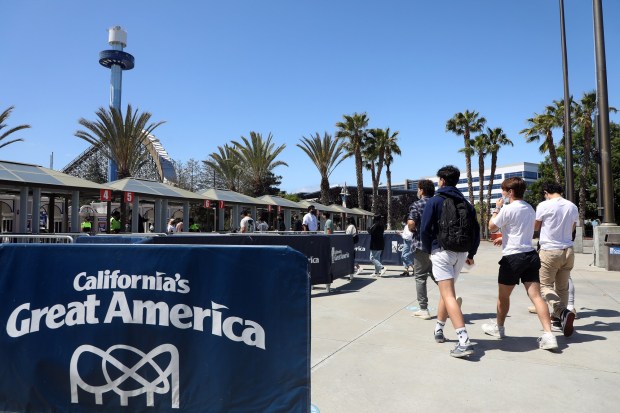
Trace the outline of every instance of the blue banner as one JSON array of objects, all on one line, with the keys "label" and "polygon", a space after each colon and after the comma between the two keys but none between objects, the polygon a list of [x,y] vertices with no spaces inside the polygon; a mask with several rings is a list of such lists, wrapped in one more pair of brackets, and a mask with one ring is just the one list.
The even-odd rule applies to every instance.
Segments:
[{"label": "blue banner", "polygon": [[[397,233],[384,233],[384,241],[385,245],[381,257],[382,264],[387,265],[395,265],[402,266],[402,249],[404,245],[403,240],[401,235]],[[359,233],[359,242],[355,246],[355,262],[365,264],[370,264],[370,235],[367,233]]]},{"label": "blue banner", "polygon": [[258,247],[123,245],[13,245],[0,245],[0,318],[4,326],[0,335],[0,411],[37,413],[68,412],[271,412],[308,412],[310,405],[310,311],[310,288],[307,257],[287,247]]}]

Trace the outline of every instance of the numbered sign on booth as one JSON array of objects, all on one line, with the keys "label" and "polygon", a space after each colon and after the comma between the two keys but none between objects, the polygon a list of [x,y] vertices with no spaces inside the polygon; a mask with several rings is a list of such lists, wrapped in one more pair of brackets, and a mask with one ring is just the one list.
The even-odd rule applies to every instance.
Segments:
[{"label": "numbered sign on booth", "polygon": [[112,199],[112,190],[102,189],[100,191],[100,200],[103,201],[111,201]]},{"label": "numbered sign on booth", "polygon": [[219,203],[218,207],[221,209],[223,209],[225,206],[225,202],[223,201],[219,201]]},{"label": "numbered sign on booth", "polygon": [[205,200],[204,203],[204,208],[210,208],[211,206],[211,201],[209,200]]},{"label": "numbered sign on booth", "polygon": [[125,192],[124,194],[125,202],[130,203],[132,203],[134,200],[134,193],[132,192]]},{"label": "numbered sign on booth", "polygon": [[272,211],[272,207],[273,206],[269,205],[267,207],[268,212],[271,212]]}]

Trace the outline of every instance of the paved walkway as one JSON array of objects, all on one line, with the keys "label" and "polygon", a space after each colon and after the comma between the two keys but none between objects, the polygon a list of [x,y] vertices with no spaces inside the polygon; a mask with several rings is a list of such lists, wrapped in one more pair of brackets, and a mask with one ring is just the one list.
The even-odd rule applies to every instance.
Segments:
[{"label": "paved walkway", "polygon": [[572,275],[576,288],[576,304],[578,315],[573,336],[566,338],[560,333],[556,333],[560,349],[556,352],[538,350],[536,338],[543,334],[537,316],[526,311],[530,303],[521,285],[513,293],[510,313],[506,323],[506,339],[500,340],[484,335],[480,326],[495,316],[499,249],[484,241],[476,258],[476,264],[469,272],[463,272],[456,286],[457,294],[463,297],[463,311],[471,340],[476,344],[476,354],[468,359],[456,359],[448,356],[456,341],[454,330],[448,320],[445,332],[449,342],[438,344],[432,339],[439,290],[429,281],[429,305],[433,320],[420,320],[411,316],[417,303],[413,277],[399,277],[401,267],[390,267],[383,279],[373,279],[370,265],[352,282],[337,280],[330,295],[318,287],[312,291],[312,403],[322,413],[380,413],[465,411],[472,412],[620,412],[620,272],[610,272],[591,266],[592,254],[578,254]]}]

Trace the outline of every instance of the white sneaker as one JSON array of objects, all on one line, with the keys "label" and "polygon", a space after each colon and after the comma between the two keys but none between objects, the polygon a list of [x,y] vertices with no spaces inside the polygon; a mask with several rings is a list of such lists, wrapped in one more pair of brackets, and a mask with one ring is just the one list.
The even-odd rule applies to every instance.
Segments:
[{"label": "white sneaker", "polygon": [[425,320],[429,320],[432,318],[428,309],[419,309],[419,310],[413,313],[412,315],[415,317],[420,318]]},{"label": "white sneaker", "polygon": [[505,327],[503,326],[498,326],[496,322],[491,324],[486,323],[482,325],[482,329],[484,333],[501,339],[505,337]]},{"label": "white sneaker", "polygon": [[386,273],[387,269],[386,267],[382,267],[380,274],[379,272],[379,277],[381,277]]},{"label": "white sneaker", "polygon": [[547,333],[545,332],[539,339],[538,337],[539,348],[545,350],[554,350],[558,348],[557,340],[556,340],[555,336],[551,333]]}]

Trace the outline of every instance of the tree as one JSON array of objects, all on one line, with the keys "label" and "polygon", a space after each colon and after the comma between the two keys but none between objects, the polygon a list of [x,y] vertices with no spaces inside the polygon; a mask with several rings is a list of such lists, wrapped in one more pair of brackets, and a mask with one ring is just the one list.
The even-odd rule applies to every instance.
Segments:
[{"label": "tree", "polygon": [[173,162],[177,177],[177,181],[176,186],[192,192],[197,192],[207,187],[207,182],[205,170],[206,165],[203,164],[192,158],[190,158],[185,164],[181,161],[177,161]]},{"label": "tree", "polygon": [[362,170],[363,166],[362,151],[365,145],[365,141],[367,133],[366,129],[368,125],[369,120],[366,113],[359,114],[355,113],[352,115],[343,115],[344,121],[335,123],[338,130],[336,133],[336,138],[344,138],[346,141],[345,148],[347,152],[347,157],[353,156],[355,161],[358,201],[359,208],[364,209],[363,172]]},{"label": "tree", "polygon": [[232,140],[233,150],[240,160],[244,173],[244,177],[250,185],[247,194],[253,196],[260,196],[265,194],[267,189],[278,182],[278,178],[271,172],[278,166],[289,166],[285,161],[276,161],[277,156],[285,149],[286,145],[284,144],[276,148],[272,141],[273,137],[270,132],[265,141],[261,134],[251,131],[249,140],[241,135],[241,142]]},{"label": "tree", "polygon": [[392,221],[392,199],[391,176],[391,172],[390,167],[393,162],[393,155],[401,155],[401,150],[397,143],[398,139],[397,137],[399,133],[398,130],[391,134],[390,133],[390,128],[387,128],[385,132],[384,148],[385,156],[386,175],[387,191],[387,229],[390,230]]},{"label": "tree", "polygon": [[92,122],[83,118],[79,119],[79,124],[86,128],[86,132],[82,130],[76,132],[75,136],[84,140],[96,147],[109,159],[113,160],[116,164],[118,169],[118,178],[121,179],[133,176],[143,166],[149,161],[149,153],[145,148],[144,143],[157,127],[164,123],[163,121],[155,123],[149,123],[151,115],[148,111],[139,115],[138,110],[134,112],[131,105],[128,105],[125,117],[115,108],[106,109],[102,107],[96,113],[98,120]]},{"label": "tree", "polygon": [[378,189],[380,182],[380,178],[383,166],[385,161],[386,131],[382,129],[376,128],[368,131],[368,136],[366,139],[366,144],[362,151],[362,155],[364,160],[364,166],[371,172],[372,186],[372,201],[371,212],[377,214],[378,196]]},{"label": "tree", "polygon": [[223,147],[218,146],[218,153],[214,152],[209,155],[210,159],[202,161],[206,166],[212,169],[213,173],[214,188],[218,187],[216,182],[216,176],[224,184],[224,188],[233,191],[237,191],[240,178],[242,174],[241,161],[236,152],[227,143]]},{"label": "tree", "polygon": [[484,172],[485,168],[484,159],[487,155],[489,150],[489,139],[488,135],[483,133],[471,140],[471,148],[477,153],[478,157],[479,194],[478,196],[479,204],[478,202],[479,217],[479,221],[481,224],[481,233],[486,236],[488,224],[487,221],[487,215],[485,205],[483,198],[484,188],[483,181],[484,183]]},{"label": "tree", "polygon": [[327,206],[329,203],[329,177],[333,171],[344,159],[344,145],[341,138],[333,139],[331,135],[325,132],[322,139],[317,131],[315,135],[308,138],[304,137],[301,138],[301,144],[296,145],[306,153],[318,170],[321,177],[320,189],[321,193],[321,202]]},{"label": "tree", "polygon": [[[23,139],[19,138],[14,139],[6,142],[2,142],[11,135],[16,132],[25,129],[29,128],[32,126],[24,124],[25,125],[19,125],[8,130],[1,134],[0,135],[0,148],[2,148],[13,143],[23,141]],[[7,127],[5,122],[11,114],[15,106],[11,106],[0,114],[0,133],[3,128]]]},{"label": "tree", "polygon": [[525,136],[527,143],[539,142],[541,135],[545,135],[545,139],[539,147],[539,152],[544,153],[548,152],[553,169],[555,181],[559,183],[563,181],[556,148],[553,138],[552,129],[558,126],[556,117],[548,113],[543,114],[537,114],[533,117],[528,119],[529,127],[522,130],[519,133]]},{"label": "tree", "polygon": [[[491,156],[490,175],[486,201],[486,212],[490,211],[491,205],[491,196],[494,183],[495,173],[497,165],[497,155],[500,148],[507,145],[513,146],[513,142],[508,138],[501,128],[488,128],[486,133],[488,141],[488,152]],[[480,201],[482,203],[482,197]]]},{"label": "tree", "polygon": [[471,151],[469,150],[470,144],[470,136],[472,132],[477,132],[481,131],[486,123],[486,119],[484,117],[480,117],[478,112],[466,110],[467,111],[457,113],[450,119],[446,123],[446,131],[455,133],[458,136],[463,136],[464,142],[464,150],[466,162],[466,170],[468,182],[468,189],[470,202],[473,206],[474,200],[471,167]]}]

